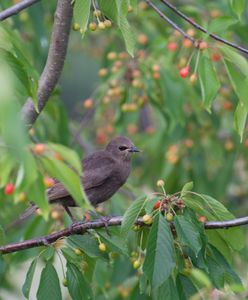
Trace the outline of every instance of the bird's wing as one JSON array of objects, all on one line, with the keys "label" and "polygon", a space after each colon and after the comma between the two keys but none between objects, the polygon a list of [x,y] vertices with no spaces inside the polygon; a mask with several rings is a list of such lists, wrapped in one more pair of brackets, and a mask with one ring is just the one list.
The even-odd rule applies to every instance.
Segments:
[{"label": "bird's wing", "polygon": [[[110,153],[109,155],[106,151],[97,151],[87,156],[83,161],[83,176],[82,180],[84,189],[86,191],[102,184],[114,173],[116,161],[111,157]],[[47,190],[48,196],[50,202],[55,202],[55,200],[69,196],[70,196],[69,192],[65,188],[62,183],[58,182],[52,187]]]},{"label": "bird's wing", "polygon": [[108,152],[104,151],[98,151],[93,153],[86,157],[83,161],[83,184],[85,191],[86,191],[93,188],[103,184],[106,180],[114,174],[116,166],[116,162]]}]

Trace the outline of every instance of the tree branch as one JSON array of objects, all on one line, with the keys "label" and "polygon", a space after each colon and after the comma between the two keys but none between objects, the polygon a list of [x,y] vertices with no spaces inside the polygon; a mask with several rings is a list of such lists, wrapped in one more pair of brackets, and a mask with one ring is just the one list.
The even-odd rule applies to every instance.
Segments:
[{"label": "tree branch", "polygon": [[0,21],[2,21],[6,19],[11,16],[18,14],[21,11],[28,7],[29,7],[34,4],[40,1],[41,0],[24,0],[6,9],[1,12],[0,13]]},{"label": "tree branch", "polygon": [[[101,219],[96,220],[83,223],[79,222],[74,224],[68,228],[45,236],[32,239],[16,243],[8,244],[9,245],[0,246],[0,254],[6,254],[15,252],[36,247],[42,246],[46,246],[53,243],[60,238],[61,238],[77,234],[83,234],[87,232],[87,230],[92,229],[104,228],[107,222]],[[231,220],[223,221],[213,221],[205,222],[204,225],[205,229],[227,229],[231,227],[236,227],[242,225],[248,224],[248,216],[244,217]],[[116,217],[112,217],[108,222],[108,226],[117,226],[121,225],[124,216],[118,216]],[[138,218],[136,222],[137,225],[148,226],[143,223],[142,218]]]},{"label": "tree branch", "polygon": [[248,54],[248,49],[242,47],[224,39],[215,34],[211,33],[210,33],[204,28],[187,16],[177,9],[176,7],[166,0],[159,0],[161,1],[175,13],[182,18],[187,22],[197,29],[205,33],[211,37],[212,38],[233,48],[234,48],[244,53]]},{"label": "tree branch", "polygon": [[38,94],[38,110],[37,112],[32,102],[29,98],[22,108],[22,114],[24,119],[27,124],[32,125],[36,120],[39,115],[44,108],[53,90],[57,83],[63,68],[66,55],[69,38],[70,31],[73,12],[73,7],[70,0],[58,0],[55,16],[54,24],[53,29],[50,46],[47,59],[46,64],[42,73],[39,81]]},{"label": "tree branch", "polygon": [[191,36],[189,35],[181,28],[169,18],[163,13],[149,0],[145,0],[146,3],[163,19],[168,23],[176,30],[181,33],[184,37],[192,41],[193,44],[198,45],[197,41]]}]

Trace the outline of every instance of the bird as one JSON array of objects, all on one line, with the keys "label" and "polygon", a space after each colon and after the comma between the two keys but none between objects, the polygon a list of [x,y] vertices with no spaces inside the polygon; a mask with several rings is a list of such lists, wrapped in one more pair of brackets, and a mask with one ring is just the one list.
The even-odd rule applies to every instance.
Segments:
[{"label": "bird", "polygon": [[[82,160],[83,174],[81,181],[86,195],[92,206],[97,207],[97,205],[110,199],[119,189],[125,183],[129,176],[131,171],[131,158],[132,154],[140,151],[127,136],[117,136],[110,141],[104,150],[99,150],[92,153],[87,156]],[[54,185],[50,188],[47,191],[48,200],[50,204],[61,204],[73,221],[75,221],[70,211],[69,207],[74,207],[78,205],[73,198],[61,182],[56,181]],[[30,208],[25,211],[15,223],[19,220],[23,220],[30,216],[38,207],[34,204]]]}]

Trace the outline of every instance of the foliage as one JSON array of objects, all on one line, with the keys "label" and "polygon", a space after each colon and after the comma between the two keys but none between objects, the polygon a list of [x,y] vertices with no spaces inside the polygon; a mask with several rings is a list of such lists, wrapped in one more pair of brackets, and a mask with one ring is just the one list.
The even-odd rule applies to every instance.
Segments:
[{"label": "foliage", "polygon": [[[132,175],[122,194],[115,194],[113,200],[96,209],[101,213],[123,215],[122,226],[105,229],[90,230],[83,235],[70,236],[42,249],[36,248],[20,253],[0,257],[0,288],[14,293],[14,283],[10,276],[11,270],[31,258],[22,289],[24,297],[42,299],[52,298],[61,299],[69,294],[72,299],[186,299],[193,297],[209,297],[218,289],[228,300],[242,297],[247,279],[242,279],[242,268],[238,268],[240,258],[247,262],[244,232],[239,228],[204,230],[204,221],[221,221],[233,219],[235,214],[247,210],[247,201],[243,201],[248,191],[247,155],[248,141],[246,120],[248,111],[247,89],[248,79],[248,63],[246,57],[232,48],[189,26],[160,3],[155,4],[198,42],[198,47],[174,31],[143,1],[99,0],[75,0],[69,56],[74,57],[84,52],[99,65],[99,79],[93,73],[97,86],[90,96],[80,91],[80,101],[76,101],[72,87],[65,106],[61,100],[64,96],[63,88],[54,90],[46,107],[32,128],[27,129],[20,110],[27,99],[31,99],[37,109],[39,77],[46,58],[53,21],[53,13],[56,4],[51,1],[39,3],[2,23],[0,27],[0,81],[1,85],[0,106],[0,245],[44,235],[69,225],[69,221],[60,207],[48,205],[46,190],[58,180],[62,182],[74,198],[84,214],[90,207],[80,182],[83,172],[79,158],[95,147],[103,147],[109,139],[119,134],[128,135],[144,152],[134,160]],[[217,3],[199,1],[193,6],[178,0],[178,8],[207,29],[235,43],[248,44],[245,14],[247,7],[246,1],[224,0]],[[36,215],[18,228],[8,232],[7,227],[28,205],[29,200],[38,205],[39,209]],[[71,81],[87,81],[92,69],[80,70],[78,66]],[[34,290],[34,277],[40,275],[38,290]],[[138,218],[142,218],[146,225],[134,224]],[[5,1],[1,8],[9,7],[13,1]],[[155,183],[160,177],[166,181],[158,183],[155,189]],[[133,202],[130,195],[137,199]]]}]

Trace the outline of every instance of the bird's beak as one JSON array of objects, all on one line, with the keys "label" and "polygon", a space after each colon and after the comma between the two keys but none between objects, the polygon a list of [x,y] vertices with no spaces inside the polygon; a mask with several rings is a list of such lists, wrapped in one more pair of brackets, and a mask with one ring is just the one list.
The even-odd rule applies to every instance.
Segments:
[{"label": "bird's beak", "polygon": [[140,151],[137,147],[133,146],[129,148],[128,151],[131,152],[140,152]]}]

